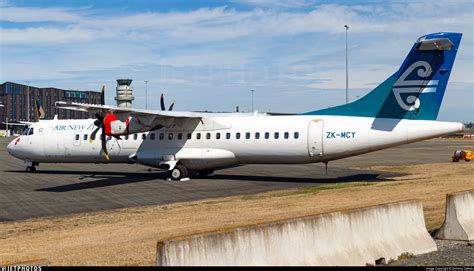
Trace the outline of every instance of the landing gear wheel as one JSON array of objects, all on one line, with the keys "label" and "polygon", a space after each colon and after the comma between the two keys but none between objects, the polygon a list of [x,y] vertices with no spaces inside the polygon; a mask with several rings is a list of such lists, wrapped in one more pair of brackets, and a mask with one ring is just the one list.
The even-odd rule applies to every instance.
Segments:
[{"label": "landing gear wheel", "polygon": [[173,170],[170,171],[170,176],[172,180],[180,180],[180,179],[188,177],[188,171],[185,166],[180,165],[176,165]]},{"label": "landing gear wheel", "polygon": [[29,173],[35,173],[36,171],[36,167],[34,166],[30,166],[26,167],[26,172]]}]

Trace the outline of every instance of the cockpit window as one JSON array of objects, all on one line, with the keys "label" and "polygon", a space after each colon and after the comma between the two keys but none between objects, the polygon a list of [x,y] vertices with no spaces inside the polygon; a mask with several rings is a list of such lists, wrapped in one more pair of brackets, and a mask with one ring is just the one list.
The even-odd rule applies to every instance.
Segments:
[{"label": "cockpit window", "polygon": [[26,136],[31,135],[33,135],[34,131],[34,129],[32,128],[27,128],[23,133],[22,135]]}]

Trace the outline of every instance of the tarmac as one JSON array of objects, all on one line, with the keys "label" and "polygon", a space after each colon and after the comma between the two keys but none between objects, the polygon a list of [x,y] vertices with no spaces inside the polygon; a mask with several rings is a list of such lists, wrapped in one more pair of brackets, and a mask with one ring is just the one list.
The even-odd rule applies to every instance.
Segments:
[{"label": "tarmac", "polygon": [[25,173],[25,166],[22,161],[12,157],[6,152],[6,146],[12,139],[0,138],[0,221],[12,221],[33,218],[138,206],[167,204],[172,203],[245,194],[250,194],[285,189],[309,187],[345,182],[366,181],[391,181],[390,178],[401,174],[356,169],[352,168],[379,165],[406,165],[443,162],[451,161],[453,150],[466,148],[472,142],[447,140],[433,140],[415,143],[336,161],[330,162],[327,176],[323,164],[293,165],[248,165],[216,171],[216,175],[211,178],[196,178],[183,182],[165,180],[166,174],[144,166],[133,164],[40,164],[36,173]]}]

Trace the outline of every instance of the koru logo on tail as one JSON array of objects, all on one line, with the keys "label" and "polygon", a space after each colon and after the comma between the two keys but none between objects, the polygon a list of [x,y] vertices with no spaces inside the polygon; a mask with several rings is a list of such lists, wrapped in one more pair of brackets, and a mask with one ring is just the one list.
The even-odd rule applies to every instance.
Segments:
[{"label": "koru logo on tail", "polygon": [[430,76],[433,71],[431,67],[428,62],[424,61],[417,61],[412,64],[398,79],[393,86],[392,90],[395,96],[397,102],[401,108],[408,111],[412,111],[420,107],[421,103],[417,96],[413,95],[408,95],[404,101],[401,94],[408,94],[435,93],[438,85],[438,80],[434,80],[428,81],[426,79],[422,80],[405,80],[414,70],[418,68],[417,73],[418,77],[422,78],[426,78]]}]

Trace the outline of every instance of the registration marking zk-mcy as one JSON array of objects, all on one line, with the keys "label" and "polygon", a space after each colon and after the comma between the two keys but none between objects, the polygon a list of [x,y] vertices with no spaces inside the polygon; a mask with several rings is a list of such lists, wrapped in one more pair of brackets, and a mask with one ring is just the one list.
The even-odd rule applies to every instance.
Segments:
[{"label": "registration marking zk-mcy", "polygon": [[345,131],[343,132],[326,132],[326,138],[342,138],[346,139],[347,138],[355,138],[355,133],[357,132]]}]

